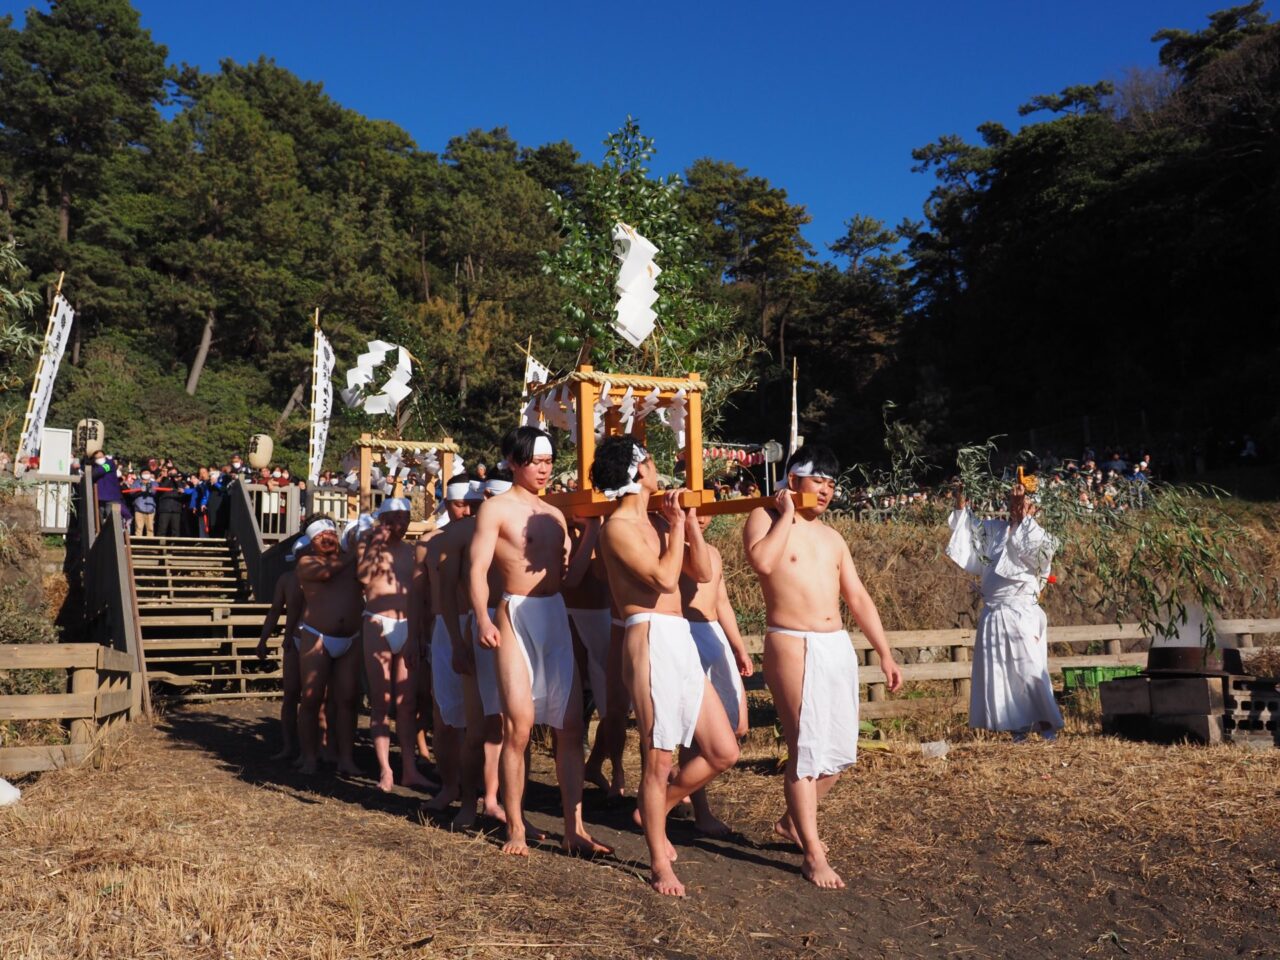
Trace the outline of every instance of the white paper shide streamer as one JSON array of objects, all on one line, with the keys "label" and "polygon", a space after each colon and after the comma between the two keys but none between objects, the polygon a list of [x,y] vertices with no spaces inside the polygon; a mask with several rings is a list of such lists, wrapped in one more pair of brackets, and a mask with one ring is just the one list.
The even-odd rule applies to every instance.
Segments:
[{"label": "white paper shide streamer", "polygon": [[333,402],[332,376],[336,365],[336,357],[327,337],[316,327],[313,354],[313,386],[311,404],[311,420],[309,446],[309,484],[317,485],[324,456]]},{"label": "white paper shide streamer", "polygon": [[612,235],[615,256],[622,262],[615,288],[619,296],[616,306],[615,330],[632,345],[639,347],[652,331],[657,318],[652,305],[657,301],[656,281],[661,271],[653,259],[659,252],[658,248],[627,224],[619,222],[615,225]]},{"label": "white paper shide streamer", "polygon": [[[412,392],[408,385],[412,372],[412,362],[408,351],[403,347],[380,340],[368,342],[368,351],[357,358],[356,365],[346,372],[347,388],[340,393],[347,407],[360,407],[368,414],[394,414],[398,406]],[[372,392],[369,387],[375,381],[375,371],[394,351],[397,356],[395,368],[378,392]]]},{"label": "white paper shide streamer", "polygon": [[28,458],[37,455],[41,447],[44,426],[61,359],[66,347],[75,314],[67,300],[60,294],[56,297],[50,317],[24,422],[15,465],[19,470]]}]

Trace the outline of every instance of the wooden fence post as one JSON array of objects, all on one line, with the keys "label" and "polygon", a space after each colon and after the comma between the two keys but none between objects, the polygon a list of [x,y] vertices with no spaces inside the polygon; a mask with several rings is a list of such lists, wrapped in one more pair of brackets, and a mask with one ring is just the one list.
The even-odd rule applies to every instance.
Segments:
[{"label": "wooden fence post", "polygon": [[[70,694],[87,694],[95,698],[98,691],[98,673],[96,667],[77,668],[72,670]],[[90,744],[92,740],[96,725],[96,707],[93,719],[75,719],[70,722],[70,739],[72,744]]]},{"label": "wooden fence post", "polygon": [[1253,633],[1242,633],[1238,635],[1238,648],[1243,649],[1252,648],[1254,645]]},{"label": "wooden fence post", "polygon": [[1107,655],[1118,655],[1122,653],[1122,641],[1119,639],[1109,639],[1104,641],[1104,650]]},{"label": "wooden fence post", "polygon": [[[971,678],[961,678],[955,680],[953,684],[953,690],[957,698],[968,699],[971,692]],[[950,651],[952,663],[964,663],[970,660],[968,647],[961,645],[953,645]]]},{"label": "wooden fence post", "polygon": [[[884,682],[868,683],[868,697],[869,701],[876,702],[883,701],[886,697],[886,690]],[[881,660],[879,655],[872,649],[867,652],[867,666],[881,666]]]}]

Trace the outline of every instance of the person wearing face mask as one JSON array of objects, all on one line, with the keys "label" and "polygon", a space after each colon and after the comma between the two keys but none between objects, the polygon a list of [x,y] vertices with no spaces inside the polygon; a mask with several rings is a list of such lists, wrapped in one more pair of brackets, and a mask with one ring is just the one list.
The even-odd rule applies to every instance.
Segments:
[{"label": "person wearing face mask", "polygon": [[229,504],[228,489],[234,477],[229,464],[223,466],[222,471],[210,480],[205,508],[206,536],[220,538],[225,536],[229,517]]},{"label": "person wearing face mask", "polygon": [[176,469],[171,467],[157,483],[156,493],[155,535],[162,538],[182,536],[181,527],[185,502],[184,484]]},{"label": "person wearing face mask", "polygon": [[233,455],[230,462],[230,471],[236,479],[248,480],[252,477],[251,468],[243,462],[239,455]]},{"label": "person wearing face mask", "polygon": [[157,506],[157,486],[152,470],[148,467],[144,467],[139,476],[128,488],[122,491],[124,495],[132,497],[134,536],[155,536],[155,517]]},{"label": "person wearing face mask", "polygon": [[101,522],[105,523],[110,514],[111,503],[119,503],[126,532],[132,519],[132,512],[122,493],[119,474],[115,462],[100,451],[94,455],[91,471]]}]

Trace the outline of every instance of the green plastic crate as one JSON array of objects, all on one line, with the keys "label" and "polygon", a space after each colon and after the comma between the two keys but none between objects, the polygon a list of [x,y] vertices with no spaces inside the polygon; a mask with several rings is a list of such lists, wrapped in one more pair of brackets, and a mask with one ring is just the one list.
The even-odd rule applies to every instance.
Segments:
[{"label": "green plastic crate", "polygon": [[1095,689],[1103,682],[1139,674],[1144,670],[1141,665],[1121,666],[1071,667],[1063,669],[1063,692],[1088,688]]}]

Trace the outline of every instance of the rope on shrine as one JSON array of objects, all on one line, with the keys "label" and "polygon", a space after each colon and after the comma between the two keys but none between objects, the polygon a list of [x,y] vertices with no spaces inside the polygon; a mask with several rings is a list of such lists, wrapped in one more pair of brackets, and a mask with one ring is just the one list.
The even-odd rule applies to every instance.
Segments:
[{"label": "rope on shrine", "polygon": [[641,375],[592,371],[573,371],[556,381],[531,387],[530,392],[531,396],[542,396],[568,383],[586,382],[602,386],[607,382],[615,388],[627,388],[649,390],[656,389],[676,391],[683,388],[686,392],[703,392],[706,388],[706,382],[700,379],[655,377]]}]

